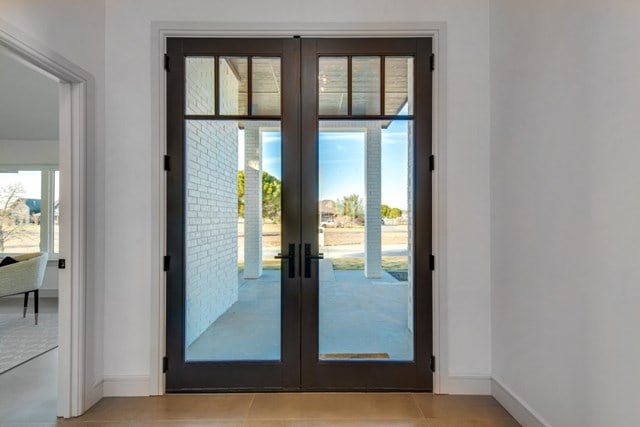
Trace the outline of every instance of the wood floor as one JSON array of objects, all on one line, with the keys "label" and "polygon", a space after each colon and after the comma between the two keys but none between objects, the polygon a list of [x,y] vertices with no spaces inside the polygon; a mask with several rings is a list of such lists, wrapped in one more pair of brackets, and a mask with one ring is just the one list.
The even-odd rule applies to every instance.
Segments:
[{"label": "wood floor", "polygon": [[428,394],[390,393],[268,393],[263,394],[179,395],[145,398],[105,398],[81,418],[59,423],[64,425],[105,426],[169,426],[280,427],[345,427],[349,426],[366,427],[382,426],[389,427],[407,427],[411,426],[434,427],[490,427],[510,427],[520,425],[490,396],[436,396]]},{"label": "wood floor", "polygon": [[[48,427],[58,425],[84,427],[139,427],[148,426],[171,427],[244,427],[391,427],[514,427],[519,425],[491,396],[451,396],[420,393],[267,393],[168,395],[157,397],[105,398],[81,417],[68,420],[56,419],[57,367],[57,348],[0,376],[0,427]],[[55,311],[57,304],[44,302],[44,309]],[[0,305],[0,309],[8,308]]]},{"label": "wood floor", "polygon": [[55,419],[55,395],[57,351],[55,350],[0,376],[0,427],[48,427],[57,425],[83,427],[139,427],[148,426],[171,427],[238,427],[242,426],[253,427],[408,427],[412,426],[431,427],[512,427],[520,425],[490,396],[449,396],[415,393],[266,393],[171,395],[157,397],[105,398],[81,417],[68,420]]}]

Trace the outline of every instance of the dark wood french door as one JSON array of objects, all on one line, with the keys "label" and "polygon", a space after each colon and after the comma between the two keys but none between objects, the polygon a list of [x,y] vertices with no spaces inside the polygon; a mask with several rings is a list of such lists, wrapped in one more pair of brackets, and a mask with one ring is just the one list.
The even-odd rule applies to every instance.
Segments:
[{"label": "dark wood french door", "polygon": [[263,39],[171,38],[167,42],[167,359],[166,388],[168,392],[231,390],[431,390],[432,320],[432,279],[428,261],[431,254],[431,129],[432,77],[429,65],[431,38],[320,39],[292,38]]}]

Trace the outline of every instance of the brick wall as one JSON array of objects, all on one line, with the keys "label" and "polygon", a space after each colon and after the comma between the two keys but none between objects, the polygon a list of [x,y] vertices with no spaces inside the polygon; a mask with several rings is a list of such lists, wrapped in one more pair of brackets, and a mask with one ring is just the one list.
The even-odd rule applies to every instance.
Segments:
[{"label": "brick wall", "polygon": [[[189,121],[186,125],[186,169],[185,173],[186,191],[186,343],[187,347],[238,299],[237,250],[237,187],[238,131],[237,122]],[[213,109],[213,66],[210,60],[204,58],[190,59],[187,71],[187,111],[197,113],[211,113]],[[228,102],[234,102],[233,97],[229,97]],[[229,84],[233,84],[233,80],[227,80]]]}]

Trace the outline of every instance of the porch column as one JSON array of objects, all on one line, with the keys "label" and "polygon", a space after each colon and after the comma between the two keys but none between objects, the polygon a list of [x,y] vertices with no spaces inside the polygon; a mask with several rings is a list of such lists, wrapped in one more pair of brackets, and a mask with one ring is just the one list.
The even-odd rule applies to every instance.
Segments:
[{"label": "porch column", "polygon": [[245,176],[245,188],[244,201],[245,205],[244,218],[244,279],[255,279],[260,277],[262,273],[262,183],[261,177],[262,173],[261,145],[258,122],[245,121],[245,148],[244,152],[245,158],[244,166]]},{"label": "porch column", "polygon": [[380,278],[382,273],[381,258],[381,226],[382,222],[381,213],[381,123],[377,121],[366,122],[365,173],[366,205],[365,210],[365,277],[370,278]]},{"label": "porch column", "polygon": [[413,251],[414,243],[414,214],[413,210],[414,190],[413,186],[414,166],[413,127],[409,121],[406,122],[409,145],[408,143],[407,187],[408,191],[407,198],[409,202],[407,207],[408,219],[408,245],[407,249],[408,257],[408,279],[407,305],[408,309],[407,316],[407,325],[409,330],[413,333],[414,325],[414,308],[413,293],[414,285],[413,281],[414,267]]}]

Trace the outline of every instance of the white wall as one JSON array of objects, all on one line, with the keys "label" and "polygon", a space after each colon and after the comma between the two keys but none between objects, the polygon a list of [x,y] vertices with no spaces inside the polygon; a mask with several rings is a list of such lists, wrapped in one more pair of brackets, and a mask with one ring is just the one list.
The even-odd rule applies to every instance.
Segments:
[{"label": "white wall", "polygon": [[640,3],[625,0],[544,2],[493,0],[491,4],[491,195],[493,376],[550,426],[626,426],[637,423],[640,394],[640,376],[638,372],[640,308],[640,176],[638,165],[640,154],[640,60],[637,43],[640,38]]},{"label": "white wall", "polygon": [[38,44],[54,51],[88,72],[94,77],[87,97],[89,128],[87,154],[87,210],[88,252],[86,326],[88,333],[87,339],[88,343],[86,366],[87,375],[85,389],[91,390],[102,381],[103,339],[103,299],[102,292],[104,284],[104,189],[105,181],[103,160],[105,149],[104,126],[104,63],[105,5],[103,0],[65,0],[30,2],[18,0],[0,0],[0,20],[26,35],[29,40],[22,40],[28,44],[32,40]]},{"label": "white wall", "polygon": [[[4,166],[9,165],[19,165],[23,166],[30,165],[38,166],[47,165],[58,165],[58,140],[0,140],[0,147],[1,151],[0,160],[0,165]],[[54,112],[57,117],[57,110]]]},{"label": "white wall", "polygon": [[449,305],[441,308],[449,315],[449,370],[454,375],[488,378],[490,370],[489,195],[489,52],[488,1],[430,1],[410,0],[401,3],[378,0],[365,2],[352,0],[294,0],[216,2],[193,0],[177,2],[166,0],[126,2],[108,0],[106,10],[106,134],[109,150],[105,154],[107,182],[105,206],[106,234],[106,264],[119,267],[106,270],[105,303],[105,376],[120,375],[142,378],[150,374],[149,346],[150,316],[149,298],[151,287],[160,286],[153,280],[152,265],[156,265],[160,248],[152,247],[157,230],[146,214],[132,215],[122,206],[135,206],[138,212],[146,213],[157,209],[149,195],[158,187],[153,177],[151,156],[158,141],[153,138],[152,121],[158,110],[151,102],[158,90],[150,84],[151,69],[161,69],[160,59],[151,57],[151,21],[165,21],[238,23],[237,28],[242,29],[249,23],[301,22],[300,29],[311,23],[341,23],[347,30],[356,27],[359,23],[447,22],[447,100],[448,104],[447,143],[447,256]]}]

